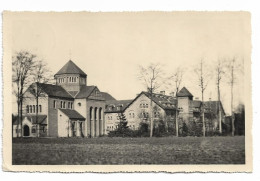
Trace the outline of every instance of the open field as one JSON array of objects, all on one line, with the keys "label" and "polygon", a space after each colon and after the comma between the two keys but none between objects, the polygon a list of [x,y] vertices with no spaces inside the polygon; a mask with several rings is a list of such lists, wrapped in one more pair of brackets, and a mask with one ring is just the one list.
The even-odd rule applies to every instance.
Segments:
[{"label": "open field", "polygon": [[245,139],[242,135],[238,137],[186,137],[140,138],[108,138],[106,137],[90,139],[84,138],[13,138],[13,164],[24,165],[61,165],[66,164],[71,165],[82,164],[80,165],[99,164],[245,164]]}]

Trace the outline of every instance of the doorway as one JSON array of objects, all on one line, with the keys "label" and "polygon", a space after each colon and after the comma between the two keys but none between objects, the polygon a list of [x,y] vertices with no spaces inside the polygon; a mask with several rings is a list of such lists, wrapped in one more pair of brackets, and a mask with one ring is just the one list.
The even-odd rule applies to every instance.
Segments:
[{"label": "doorway", "polygon": [[23,131],[24,135],[22,136],[30,136],[30,131],[29,126],[25,125],[23,128]]}]

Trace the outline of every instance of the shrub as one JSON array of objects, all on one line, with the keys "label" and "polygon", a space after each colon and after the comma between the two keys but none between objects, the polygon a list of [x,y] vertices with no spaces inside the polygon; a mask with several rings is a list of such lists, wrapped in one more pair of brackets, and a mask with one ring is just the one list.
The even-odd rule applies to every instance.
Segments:
[{"label": "shrub", "polygon": [[185,122],[183,122],[181,127],[179,128],[181,129],[180,136],[184,136],[182,137],[188,136],[188,128]]}]

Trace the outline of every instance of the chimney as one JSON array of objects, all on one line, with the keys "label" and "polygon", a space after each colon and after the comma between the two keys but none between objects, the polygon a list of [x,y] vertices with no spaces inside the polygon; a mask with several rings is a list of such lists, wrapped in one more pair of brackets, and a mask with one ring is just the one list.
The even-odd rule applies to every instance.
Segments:
[{"label": "chimney", "polygon": [[160,91],[160,94],[165,95],[165,91]]}]

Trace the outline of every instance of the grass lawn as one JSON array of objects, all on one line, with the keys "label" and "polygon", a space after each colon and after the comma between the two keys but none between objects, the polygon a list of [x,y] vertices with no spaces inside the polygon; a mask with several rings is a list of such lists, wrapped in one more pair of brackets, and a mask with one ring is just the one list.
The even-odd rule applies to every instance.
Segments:
[{"label": "grass lawn", "polygon": [[144,138],[110,138],[106,137],[89,139],[85,138],[13,138],[13,149],[12,153],[13,159],[13,164],[18,165],[70,165],[109,164],[192,164],[245,164],[245,137],[241,136],[237,137],[182,137]]}]

